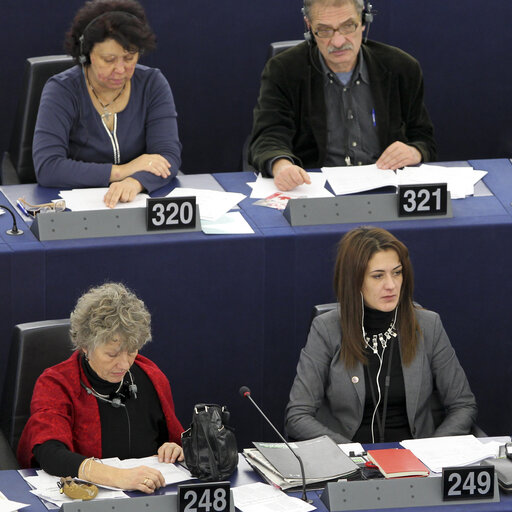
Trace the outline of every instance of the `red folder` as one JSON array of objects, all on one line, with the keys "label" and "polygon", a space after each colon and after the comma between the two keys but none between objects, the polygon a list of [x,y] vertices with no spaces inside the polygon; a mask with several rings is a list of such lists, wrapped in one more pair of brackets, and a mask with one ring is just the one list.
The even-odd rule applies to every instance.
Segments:
[{"label": "red folder", "polygon": [[380,450],[368,450],[368,457],[379,469],[386,478],[408,477],[415,476],[428,476],[429,472],[428,468],[408,449],[382,449]]}]

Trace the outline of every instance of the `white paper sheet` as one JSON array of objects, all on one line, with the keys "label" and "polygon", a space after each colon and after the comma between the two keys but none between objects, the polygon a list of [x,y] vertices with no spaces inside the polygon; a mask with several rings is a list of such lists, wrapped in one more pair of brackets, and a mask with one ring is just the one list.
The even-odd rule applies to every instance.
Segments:
[{"label": "white paper sheet", "polygon": [[[311,184],[304,184],[297,187],[291,191],[287,191],[286,194],[296,198],[309,197],[307,198],[320,197],[332,197],[332,195],[325,187],[326,177],[321,173],[313,172],[315,173],[309,173],[311,180]],[[251,182],[247,183],[252,189],[250,197],[254,199],[259,199],[266,198],[275,193],[282,192],[274,184],[273,178],[263,178],[260,173],[255,182]]]},{"label": "white paper sheet", "polygon": [[122,468],[131,468],[143,465],[149,467],[159,470],[164,477],[166,485],[186,481],[193,478],[188,470],[178,465],[163,462],[159,462],[157,456],[149,456],[151,457],[128,459],[122,460],[115,466]]},{"label": "white paper sheet", "polygon": [[365,451],[363,447],[360,443],[345,443],[341,444],[338,444],[338,446],[348,457],[350,454],[350,452],[355,452],[353,453],[357,455],[356,456],[361,454]]},{"label": "white paper sheet", "polygon": [[[103,199],[109,188],[90,188],[76,189],[64,191],[60,191],[59,194],[66,202],[66,207],[73,211],[86,211],[105,210],[110,209],[105,204]],[[146,200],[150,195],[139,193],[132,202],[126,203],[118,203],[115,207],[115,209],[135,208],[146,207]]]},{"label": "white paper sheet", "polygon": [[396,171],[378,169],[375,164],[362,166],[334,167],[323,167],[322,171],[336,195],[341,195],[362,192],[388,186],[396,187],[400,185],[446,183],[452,199],[459,199],[474,194],[474,185],[486,175],[486,171],[475,170],[469,166],[463,167],[453,167],[424,164],[417,167],[406,167]]},{"label": "white paper sheet", "polygon": [[230,192],[225,192],[202,189],[188,188],[176,188],[168,194],[167,197],[173,197],[196,196],[196,202],[199,206],[200,218],[206,220],[215,221],[221,217],[234,207],[242,200],[246,198],[245,194]]},{"label": "white paper sheet", "polygon": [[398,184],[408,185],[409,184],[446,183],[452,199],[460,199],[473,194],[475,184],[483,178],[488,172],[476,170],[470,167],[449,167],[433,165],[428,164],[417,167],[407,167],[397,171]]},{"label": "white paper sheet", "polygon": [[9,500],[1,491],[0,493],[0,512],[14,512],[18,510],[28,506],[28,504],[24,504],[22,503]]},{"label": "white paper sheet", "polygon": [[432,438],[405,440],[399,443],[405,448],[410,449],[433,473],[441,473],[443,467],[471,465],[489,457],[496,457],[498,453],[499,442],[489,443],[481,443],[474,435],[465,435],[461,436],[453,436]]},{"label": "white paper sheet", "polygon": [[397,180],[396,173],[391,170],[383,170],[378,168],[374,163],[370,165],[338,167],[323,167],[322,172],[336,195],[341,195],[361,192],[373,189],[389,186],[397,186]]},{"label": "white paper sheet", "polygon": [[283,492],[270,485],[262,483],[255,483],[232,488],[235,506],[243,512],[304,512],[315,510],[317,508],[297,498],[288,496]]},{"label": "white paper sheet", "polygon": [[206,221],[208,220],[201,221],[201,225],[202,231],[206,234],[253,234],[254,230],[250,226],[240,212],[229,212],[214,221]]}]

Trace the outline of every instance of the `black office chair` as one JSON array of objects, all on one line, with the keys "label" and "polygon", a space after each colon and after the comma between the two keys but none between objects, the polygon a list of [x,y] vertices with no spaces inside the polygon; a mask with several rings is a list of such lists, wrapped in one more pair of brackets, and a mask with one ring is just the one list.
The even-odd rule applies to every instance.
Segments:
[{"label": "black office chair", "polygon": [[25,65],[24,78],[16,113],[8,151],[3,154],[1,184],[35,183],[36,179],[32,157],[32,143],[36,120],[43,86],[50,77],[67,69],[74,65],[74,61],[72,57],[65,55],[57,55],[53,56],[47,56],[28,58]]},{"label": "black office chair", "polygon": [[282,41],[272,42],[269,47],[267,56],[267,60],[290,48],[291,48],[304,41],[304,39],[299,40],[288,40]]},{"label": "black office chair", "polygon": [[[267,61],[271,58],[288,49],[291,48],[304,41],[305,40],[287,40],[283,41],[272,42],[269,46],[267,54]],[[245,139],[242,151],[242,171],[250,171],[254,172],[255,170],[249,163],[248,156],[249,152],[249,148],[251,137],[250,135]]]},{"label": "black office chair", "polygon": [[14,453],[5,436],[0,429],[0,470],[15,470],[19,469],[18,463]]},{"label": "black office chair", "polygon": [[[445,416],[445,410],[442,404],[437,390],[434,391],[431,397],[431,406],[434,419],[434,423],[436,427],[442,422]],[[337,422],[331,415],[326,405],[322,404],[317,414],[317,419],[331,428],[335,430]],[[315,317],[333,310],[337,307],[337,303],[327,303],[313,306],[311,321],[312,322]],[[487,435],[477,424],[473,424],[471,432],[475,437],[486,437]]]},{"label": "black office chair", "polygon": [[37,379],[45,369],[67,359],[73,351],[69,333],[70,327],[69,319],[49,320],[15,325],[11,344],[0,412],[1,416],[1,425],[12,451],[16,451],[19,440],[24,427],[30,415],[30,404],[35,383]]}]

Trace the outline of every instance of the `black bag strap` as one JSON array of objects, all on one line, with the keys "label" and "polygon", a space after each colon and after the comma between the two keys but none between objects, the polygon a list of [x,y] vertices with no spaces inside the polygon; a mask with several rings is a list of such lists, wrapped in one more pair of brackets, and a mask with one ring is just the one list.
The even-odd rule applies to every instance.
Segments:
[{"label": "black bag strap", "polygon": [[211,425],[211,415],[208,410],[208,406],[204,405],[200,411],[197,406],[195,409],[198,421],[198,425],[200,426],[209,449],[208,452],[208,456],[212,473],[216,479],[219,479],[220,475],[217,462],[214,456],[214,449],[211,443],[209,426]]}]

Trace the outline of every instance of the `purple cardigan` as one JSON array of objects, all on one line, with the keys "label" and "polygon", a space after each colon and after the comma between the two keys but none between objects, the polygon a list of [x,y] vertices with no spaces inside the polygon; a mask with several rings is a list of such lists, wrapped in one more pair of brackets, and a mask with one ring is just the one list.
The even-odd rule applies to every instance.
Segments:
[{"label": "purple cardigan", "polygon": [[[117,114],[115,135],[108,133],[90,99],[81,66],[75,66],[49,79],[43,90],[33,139],[33,159],[38,183],[43,186],[69,188],[108,186],[113,162],[124,164],[145,153],[162,155],[171,163],[171,177],[163,179],[143,170],[132,175],[149,192],[163,186],[176,176],[181,163],[181,144],[178,137],[177,114],[170,86],[161,71],[138,64],[132,77],[130,99],[125,109]],[[115,162],[115,151],[119,156]]]}]

